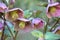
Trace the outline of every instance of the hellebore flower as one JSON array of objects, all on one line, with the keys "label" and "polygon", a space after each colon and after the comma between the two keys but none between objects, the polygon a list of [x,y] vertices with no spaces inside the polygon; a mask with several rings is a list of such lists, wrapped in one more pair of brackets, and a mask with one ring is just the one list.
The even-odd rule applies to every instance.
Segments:
[{"label": "hellebore flower", "polygon": [[13,21],[17,19],[18,18],[22,18],[23,16],[23,10],[18,8],[16,8],[8,10],[7,15],[6,13],[5,18],[11,21]]},{"label": "hellebore flower", "polygon": [[34,26],[31,26],[38,29],[43,28],[44,24],[44,21],[43,20],[39,18],[36,18],[32,20],[32,25]]},{"label": "hellebore flower", "polygon": [[26,32],[28,32],[32,30],[32,26],[29,20],[28,20],[24,18],[18,18],[15,22],[14,24],[17,31],[21,30],[20,29]]},{"label": "hellebore flower", "polygon": [[60,4],[57,2],[52,3],[48,4],[47,9],[46,11],[47,15],[48,18],[55,17],[60,17]]},{"label": "hellebore flower", "polygon": [[0,2],[0,12],[5,13],[3,12],[8,10],[8,8],[4,3]]}]

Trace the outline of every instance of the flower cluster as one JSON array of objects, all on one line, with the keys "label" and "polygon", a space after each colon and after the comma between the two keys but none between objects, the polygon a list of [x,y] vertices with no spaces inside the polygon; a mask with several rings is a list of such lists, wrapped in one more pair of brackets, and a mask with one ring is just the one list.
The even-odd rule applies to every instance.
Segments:
[{"label": "flower cluster", "polygon": [[[43,33],[42,32],[37,32],[37,31],[35,31],[36,33],[33,32],[33,35],[35,35],[36,34],[36,36],[40,37],[41,36],[41,34],[44,35],[46,34],[47,35],[48,32],[46,33],[47,30],[50,32],[51,31],[52,33],[57,33],[57,30],[59,30],[60,33],[60,26],[58,27],[54,31],[53,28],[55,28],[56,25],[59,24],[59,21],[60,21],[60,3],[59,2],[55,2],[53,0],[48,0],[49,3],[48,4],[46,8],[46,15],[45,16],[48,16],[46,17],[48,19],[48,21],[44,21],[40,16],[39,12],[41,13],[42,11],[39,11],[37,12],[35,11],[36,13],[33,13],[28,10],[27,11],[24,11],[21,8],[10,8],[9,6],[6,6],[6,4],[3,3],[3,2],[0,2],[0,30],[3,30],[4,34],[7,36],[11,36],[12,35],[14,38],[17,31],[19,31],[21,30],[25,32],[31,32],[32,30],[35,30],[35,29],[43,29]],[[50,26],[49,23],[51,20],[49,20],[49,19],[51,19],[51,18],[57,18],[57,22],[51,27],[51,30],[47,28],[49,28],[48,26]],[[10,6],[12,6],[15,3],[15,0],[10,0]],[[43,36],[37,40],[43,40],[43,38],[42,38]],[[53,31],[51,31],[52,29]],[[51,36],[50,34],[49,36]],[[46,22],[46,25],[45,22]],[[7,33],[7,32],[9,32]],[[40,33],[42,33],[40,34]],[[48,18],[47,17],[48,17]],[[47,38],[47,37],[46,37]]]},{"label": "flower cluster", "polygon": [[[20,8],[13,8],[13,9],[10,9],[5,4],[2,3],[1,7],[0,7],[0,12],[2,12],[0,14],[2,13],[5,14],[5,20],[8,20],[13,23],[14,27],[16,29],[16,31],[20,30],[21,29],[21,30],[29,31],[33,29],[40,29],[40,28],[43,28],[44,25],[44,21],[41,19],[40,18],[34,18],[32,20],[27,19],[24,17],[24,11],[21,9]],[[5,9],[8,11],[5,11]],[[6,13],[3,13],[3,11]],[[2,23],[0,23],[0,26]],[[2,10],[3,8],[4,10]],[[2,25],[1,27],[3,27]],[[1,4],[1,3],[0,3]],[[7,9],[8,8],[8,9]],[[1,10],[2,10],[2,11]]]}]

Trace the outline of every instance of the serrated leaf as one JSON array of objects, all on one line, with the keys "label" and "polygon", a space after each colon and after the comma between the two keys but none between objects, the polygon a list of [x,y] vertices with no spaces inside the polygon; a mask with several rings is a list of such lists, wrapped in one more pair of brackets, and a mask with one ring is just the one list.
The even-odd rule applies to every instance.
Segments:
[{"label": "serrated leaf", "polygon": [[24,12],[24,16],[25,18],[29,18],[32,14],[33,13],[28,10],[27,10],[25,11]]},{"label": "serrated leaf", "polygon": [[38,37],[43,37],[43,33],[39,31],[34,30],[34,31],[31,32],[33,36]]}]

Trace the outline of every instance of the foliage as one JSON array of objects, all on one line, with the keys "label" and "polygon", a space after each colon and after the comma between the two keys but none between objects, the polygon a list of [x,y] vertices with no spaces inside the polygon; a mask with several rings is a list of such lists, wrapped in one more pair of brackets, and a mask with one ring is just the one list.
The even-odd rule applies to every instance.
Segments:
[{"label": "foliage", "polygon": [[[59,36],[60,32],[60,5],[59,0],[58,1],[56,0],[0,0],[0,30],[2,30],[1,33],[2,33],[1,40],[3,40],[5,36],[6,37],[9,37],[7,38],[4,39],[10,39],[8,38],[11,37],[15,40],[18,40],[19,36],[17,39],[17,36],[20,30],[22,34],[24,33],[28,34],[26,33],[31,33],[33,36],[39,38],[37,39],[42,38],[48,40],[56,40],[60,38],[60,34]],[[29,39],[27,38],[27,40],[31,40]],[[58,32],[59,30],[59,34]]]}]

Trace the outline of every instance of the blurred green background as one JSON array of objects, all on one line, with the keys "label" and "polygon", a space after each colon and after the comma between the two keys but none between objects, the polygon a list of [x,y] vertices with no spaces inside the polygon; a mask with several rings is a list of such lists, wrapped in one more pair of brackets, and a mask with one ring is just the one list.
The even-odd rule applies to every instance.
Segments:
[{"label": "blurred green background", "polygon": [[[38,10],[42,11],[40,15],[38,14],[40,18],[45,19],[43,20],[47,21],[46,12],[46,8],[44,4],[48,4],[48,0],[16,0],[15,5],[14,3],[14,8],[20,8],[24,10],[24,11],[27,10],[35,11]],[[30,32],[26,33],[25,33],[21,31],[20,31],[17,37],[17,40],[37,40],[37,38],[33,36],[32,36]],[[9,40],[13,40],[10,38],[6,39]],[[1,3],[2,0],[0,0]],[[60,0],[57,0],[59,1],[60,1]],[[5,2],[5,3],[6,3],[7,2]],[[4,0],[4,1],[5,1],[5,0]]]}]

